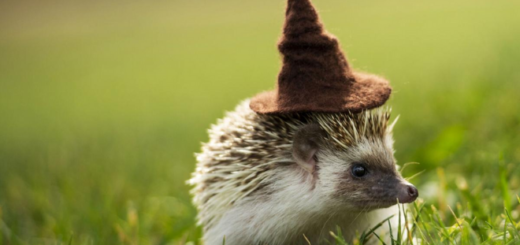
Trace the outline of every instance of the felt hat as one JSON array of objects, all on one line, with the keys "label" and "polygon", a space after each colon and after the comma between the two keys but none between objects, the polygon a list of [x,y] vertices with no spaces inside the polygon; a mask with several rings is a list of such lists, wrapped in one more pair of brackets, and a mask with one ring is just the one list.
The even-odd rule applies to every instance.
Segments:
[{"label": "felt hat", "polygon": [[282,37],[278,44],[278,48],[283,57],[283,64],[279,75],[276,90],[261,93],[252,98],[250,102],[250,108],[257,113],[266,114],[272,114],[302,112],[357,112],[378,107],[384,104],[391,94],[391,88],[388,81],[380,77],[374,75],[358,72],[352,70],[339,46],[338,41],[334,36],[326,32],[310,0],[288,0],[285,24]]}]

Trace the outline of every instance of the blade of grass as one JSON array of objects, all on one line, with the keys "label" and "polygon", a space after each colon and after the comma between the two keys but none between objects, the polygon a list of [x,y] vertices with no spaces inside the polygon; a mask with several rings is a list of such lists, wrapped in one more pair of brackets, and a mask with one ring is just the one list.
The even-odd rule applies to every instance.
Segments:
[{"label": "blade of grass", "polygon": [[426,170],[422,170],[424,171],[421,171],[409,177],[405,178],[405,180],[409,181],[418,176],[424,173]]},{"label": "blade of grass", "polygon": [[[516,223],[511,216],[510,212],[505,207],[505,212],[507,217],[509,221],[513,226],[513,230],[515,231],[515,233],[511,233],[514,239],[515,235],[516,232],[516,236],[519,238],[520,241],[520,234],[517,228],[516,229],[517,225]],[[506,221],[505,223],[507,224]]]},{"label": "blade of grass", "polygon": [[367,232],[365,233],[364,231],[360,239],[361,244],[363,244],[368,240],[367,237],[372,234],[376,234],[373,232],[379,228],[386,222],[389,222],[390,219],[394,217],[394,215],[391,216],[385,219],[379,223]]},{"label": "blade of grass", "polygon": [[509,211],[511,211],[511,195],[509,191],[509,187],[507,179],[507,175],[506,170],[504,166],[502,156],[501,158],[499,167],[500,169],[500,175],[499,179],[500,187],[502,193],[503,203],[505,208]]},{"label": "blade of grass", "polygon": [[311,242],[310,241],[304,233],[303,236],[308,245],[311,245]]},{"label": "blade of grass", "polygon": [[335,239],[336,243],[336,244],[343,245],[348,245],[348,243],[344,240],[340,230],[338,230],[338,235],[337,235],[333,232],[331,230],[330,235]]},{"label": "blade of grass", "polygon": [[404,164],[403,165],[401,169],[400,168],[400,173],[404,173],[403,172],[406,168],[407,167],[411,165],[420,165],[420,163],[418,162],[408,162]]},{"label": "blade of grass", "polygon": [[408,218],[407,213],[405,209],[404,205],[400,206],[402,207],[405,219],[404,218],[405,224],[405,229],[407,234],[407,238],[410,243],[412,243],[413,239],[411,234],[410,231],[408,222]]},{"label": "blade of grass", "polygon": [[390,220],[387,220],[388,226],[389,226],[389,230],[391,242],[391,244],[394,244],[394,238],[392,228],[392,224],[391,226]]},{"label": "blade of grass", "polygon": [[397,243],[400,244],[402,243],[402,231],[403,233],[402,224],[402,215],[400,206],[402,206],[403,205],[398,203],[397,205],[398,207],[398,212],[399,218],[398,216],[397,239]]}]

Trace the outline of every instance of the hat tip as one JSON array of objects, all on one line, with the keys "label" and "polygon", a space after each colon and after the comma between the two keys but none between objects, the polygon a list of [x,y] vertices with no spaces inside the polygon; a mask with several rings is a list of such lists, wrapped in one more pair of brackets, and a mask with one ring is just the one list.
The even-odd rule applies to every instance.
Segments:
[{"label": "hat tip", "polygon": [[283,65],[278,78],[277,90],[261,93],[250,100],[250,108],[257,113],[266,114],[301,112],[356,112],[381,106],[390,98],[391,89],[387,81],[376,76],[352,71],[345,56],[340,48],[338,40],[332,35],[325,31],[317,13],[310,0],[287,0],[286,19],[282,38],[278,45],[279,50],[283,57]]}]

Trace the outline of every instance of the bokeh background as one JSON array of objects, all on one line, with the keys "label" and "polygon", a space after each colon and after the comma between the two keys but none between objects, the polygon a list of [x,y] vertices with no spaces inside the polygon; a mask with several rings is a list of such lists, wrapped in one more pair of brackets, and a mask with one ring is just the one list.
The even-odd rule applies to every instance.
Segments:
[{"label": "bokeh background", "polygon": [[[74,1],[25,1],[5,0],[0,2],[0,244],[172,244],[199,243],[200,231],[195,225],[196,210],[190,203],[189,187],[185,183],[195,165],[194,154],[207,139],[207,129],[240,101],[257,93],[274,87],[281,61],[276,47],[284,17],[285,0],[266,0]],[[449,205],[460,205],[478,217],[499,217],[505,206],[517,221],[520,210],[516,196],[520,193],[520,2],[501,0],[420,1],[404,0],[390,1],[314,0],[327,29],[338,37],[354,68],[382,75],[391,81],[394,92],[389,104],[400,118],[394,131],[398,163],[419,162],[403,171],[405,176],[422,173],[410,181],[417,185],[425,202],[443,210]],[[443,217],[448,224],[452,218]]]}]

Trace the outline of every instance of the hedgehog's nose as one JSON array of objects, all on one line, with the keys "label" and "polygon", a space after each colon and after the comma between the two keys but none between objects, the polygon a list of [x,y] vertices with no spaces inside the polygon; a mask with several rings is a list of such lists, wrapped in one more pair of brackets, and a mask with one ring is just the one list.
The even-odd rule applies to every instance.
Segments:
[{"label": "hedgehog's nose", "polygon": [[408,192],[409,196],[413,198],[415,200],[418,196],[418,191],[416,187],[410,185],[409,187],[408,185]]},{"label": "hedgehog's nose", "polygon": [[410,203],[414,201],[415,201],[419,194],[417,189],[415,186],[407,184],[402,186],[399,195],[398,193],[398,197],[399,203]]}]

